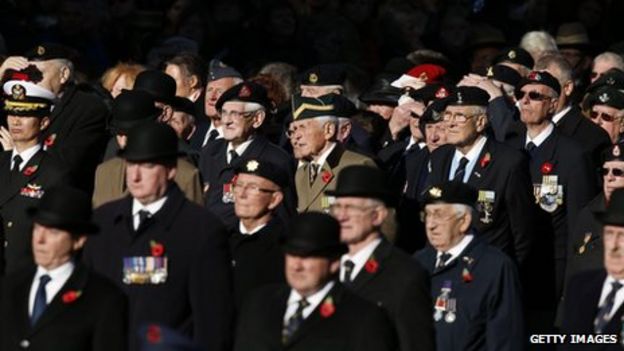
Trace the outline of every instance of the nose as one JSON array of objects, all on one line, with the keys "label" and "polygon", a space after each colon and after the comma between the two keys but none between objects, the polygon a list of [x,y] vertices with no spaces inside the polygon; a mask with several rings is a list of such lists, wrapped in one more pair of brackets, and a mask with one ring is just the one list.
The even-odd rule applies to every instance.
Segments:
[{"label": "nose", "polygon": [[128,164],[127,169],[128,180],[135,182],[139,181],[141,179],[139,170],[137,165],[129,165]]}]

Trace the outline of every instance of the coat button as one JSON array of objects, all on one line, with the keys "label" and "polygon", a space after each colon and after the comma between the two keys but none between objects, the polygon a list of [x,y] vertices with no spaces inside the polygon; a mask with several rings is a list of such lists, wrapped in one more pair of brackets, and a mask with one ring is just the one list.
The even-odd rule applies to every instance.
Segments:
[{"label": "coat button", "polygon": [[4,242],[4,247],[6,248],[8,246],[8,242],[6,239]]},{"label": "coat button", "polygon": [[29,347],[30,346],[30,342],[28,340],[24,339],[25,340],[21,340],[19,344],[21,348],[24,348],[25,349]]},{"label": "coat button", "polygon": [[231,261],[232,267],[236,267],[236,260],[233,260]]},{"label": "coat button", "polygon": [[13,226],[13,222],[12,221],[8,221],[7,223],[7,227],[10,228]]}]

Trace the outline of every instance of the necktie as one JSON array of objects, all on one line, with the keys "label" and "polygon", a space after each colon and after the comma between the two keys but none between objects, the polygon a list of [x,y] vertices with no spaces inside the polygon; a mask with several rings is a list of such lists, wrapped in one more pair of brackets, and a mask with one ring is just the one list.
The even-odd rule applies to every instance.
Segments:
[{"label": "necktie", "polygon": [[450,259],[452,255],[450,253],[444,252],[439,256],[436,266],[436,270],[438,270],[443,268],[446,266],[446,262]]},{"label": "necktie", "polygon": [[12,169],[11,170],[11,175],[18,175],[20,172],[20,166],[23,161],[22,157],[20,155],[16,155],[15,157],[14,155],[13,162],[14,164]]},{"label": "necktie", "polygon": [[344,281],[345,285],[350,285],[352,282],[352,275],[353,269],[355,265],[353,261],[349,260],[347,260],[343,263],[344,271]]},{"label": "necktie", "polygon": [[139,216],[139,222],[137,228],[137,229],[141,227],[147,219],[151,217],[151,213],[149,211],[145,210],[139,210],[138,214]]},{"label": "necktie", "polygon": [[615,296],[618,290],[622,288],[622,284],[615,280],[612,284],[612,288],[599,310],[594,321],[595,333],[602,333],[604,329],[610,320],[610,316],[609,315],[613,307],[614,303]]},{"label": "necktie", "polygon": [[530,142],[526,144],[525,148],[528,152],[531,157],[533,156],[536,148],[536,145],[532,142]]},{"label": "necktie", "polygon": [[43,313],[47,306],[47,296],[45,288],[47,284],[51,281],[51,277],[48,275],[42,275],[39,280],[39,285],[35,296],[33,308],[31,318],[31,325],[34,325]]},{"label": "necktie", "polygon": [[465,174],[466,166],[469,161],[466,157],[462,157],[459,162],[459,164],[456,170],[454,175],[453,180],[457,180],[463,182],[464,172]]},{"label": "necktie", "polygon": [[219,135],[218,131],[215,129],[213,129],[209,134],[208,141],[211,141],[216,140]]},{"label": "necktie", "polygon": [[230,158],[229,164],[232,164],[239,156],[235,150],[229,150]]},{"label": "necktie", "polygon": [[303,311],[308,305],[309,307],[309,302],[303,297],[298,303],[297,309],[293,315],[289,318],[283,330],[283,342],[285,343],[293,336],[296,331],[300,326],[304,319],[303,315]]},{"label": "necktie", "polygon": [[310,162],[312,163],[309,163],[309,182],[311,186],[314,182],[318,174],[319,166],[318,164],[314,163]]}]

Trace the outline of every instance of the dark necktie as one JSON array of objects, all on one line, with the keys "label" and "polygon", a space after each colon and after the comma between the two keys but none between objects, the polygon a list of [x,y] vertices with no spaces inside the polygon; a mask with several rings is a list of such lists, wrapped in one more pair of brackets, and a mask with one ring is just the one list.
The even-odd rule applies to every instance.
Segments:
[{"label": "dark necktie", "polygon": [[352,284],[352,273],[355,265],[353,261],[349,260],[347,260],[343,263],[344,271],[344,284],[348,286]]},{"label": "dark necktie", "polygon": [[237,152],[234,150],[230,150],[229,152],[230,156],[230,160],[229,164],[231,165],[239,156]]},{"label": "dark necktie", "polygon": [[465,174],[467,163],[468,165],[469,161],[466,157],[462,157],[459,162],[459,164],[456,170],[454,175],[453,180],[457,180],[463,182],[464,172]]},{"label": "dark necktie", "polygon": [[318,164],[314,163],[310,162],[312,163],[309,163],[309,182],[311,186],[314,182],[318,174],[319,166]]},{"label": "dark necktie", "polygon": [[216,140],[219,135],[218,131],[215,129],[209,132],[209,134],[208,141],[212,141]]},{"label": "dark necktie", "polygon": [[302,323],[304,319],[303,315],[303,311],[308,305],[309,307],[309,302],[303,297],[298,303],[297,309],[293,315],[289,318],[283,330],[283,342],[286,343],[295,333]]},{"label": "dark necktie", "polygon": [[45,288],[47,284],[51,281],[51,277],[48,275],[42,275],[39,280],[39,285],[35,297],[32,311],[31,320],[31,325],[35,325],[37,321],[43,313],[47,306],[47,296]]},{"label": "dark necktie", "polygon": [[16,155],[15,157],[14,155],[13,162],[14,164],[12,169],[11,170],[11,175],[14,176],[19,174],[20,172],[20,166],[23,161],[22,157],[20,155]]},{"label": "dark necktie", "polygon": [[139,210],[138,214],[139,216],[139,223],[137,227],[137,229],[141,227],[147,219],[151,217],[151,213],[149,211],[145,210]]},{"label": "dark necktie", "polygon": [[450,259],[452,255],[450,253],[444,252],[439,256],[438,262],[436,265],[436,270],[438,270],[443,268],[446,266],[446,262]]},{"label": "dark necktie", "polygon": [[537,148],[535,144],[532,142],[530,142],[526,144],[525,148],[531,157],[533,157],[536,149]]},{"label": "dark necktie", "polygon": [[594,321],[594,327],[596,333],[603,333],[604,329],[610,320],[609,315],[613,307],[616,293],[621,287],[622,289],[622,284],[615,280],[612,284],[612,288],[599,310]]}]

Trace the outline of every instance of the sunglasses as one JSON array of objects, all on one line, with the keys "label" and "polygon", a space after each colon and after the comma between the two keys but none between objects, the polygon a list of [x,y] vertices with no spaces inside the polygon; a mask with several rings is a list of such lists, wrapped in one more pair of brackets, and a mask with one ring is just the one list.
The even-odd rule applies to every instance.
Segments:
[{"label": "sunglasses", "polygon": [[527,92],[519,90],[515,92],[515,96],[517,101],[518,101],[522,100],[528,93],[528,96],[529,100],[534,101],[543,101],[549,99],[551,99],[551,97],[534,91]]},{"label": "sunglasses", "polygon": [[594,120],[598,118],[599,116],[603,121],[608,122],[612,122],[615,120],[615,116],[602,112],[591,111],[590,114],[589,113],[591,119]]},{"label": "sunglasses", "polygon": [[620,177],[624,176],[624,171],[623,169],[615,168],[606,168],[606,167],[602,169],[602,175],[605,176],[606,176],[611,173],[616,177]]}]

